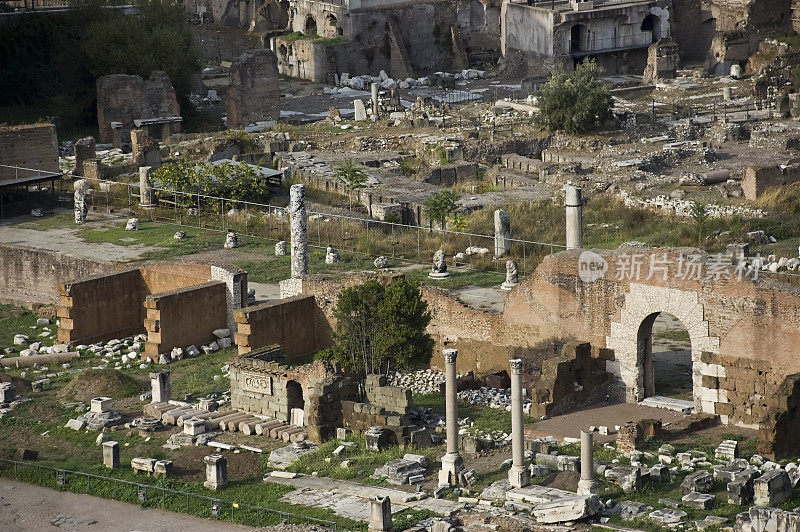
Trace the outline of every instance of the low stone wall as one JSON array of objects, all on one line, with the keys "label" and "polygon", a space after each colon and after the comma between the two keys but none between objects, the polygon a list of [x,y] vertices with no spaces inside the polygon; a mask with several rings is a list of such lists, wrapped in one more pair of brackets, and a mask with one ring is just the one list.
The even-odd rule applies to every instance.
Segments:
[{"label": "low stone wall", "polygon": [[76,281],[59,285],[59,305],[57,314],[61,321],[58,333],[58,342],[67,344],[88,343],[133,335],[142,332],[143,326],[144,310],[142,304],[146,290],[140,271],[135,269],[90,277]]},{"label": "low stone wall", "polygon": [[393,435],[389,443],[400,444],[408,443],[412,428],[405,425],[405,418],[399,414],[387,413],[384,408],[368,403],[361,403],[353,401],[341,401],[342,417],[342,426],[358,434],[362,434],[374,426],[380,426],[390,431]]},{"label": "low stone wall", "polygon": [[367,375],[365,383],[365,390],[367,399],[370,404],[375,407],[381,408],[390,413],[395,413],[403,416],[407,414],[412,404],[411,393],[410,389],[397,386],[386,385],[386,376],[373,374]]},{"label": "low stone wall", "polygon": [[145,356],[157,361],[160,353],[169,353],[173,348],[208,343],[213,339],[212,331],[227,326],[226,298],[226,285],[218,281],[211,281],[203,284],[195,285],[146,296],[145,304],[147,315],[144,324],[148,337],[145,346]]},{"label": "low stone wall", "polygon": [[290,423],[293,408],[303,408],[303,423],[307,429],[310,441],[320,442],[333,436],[336,428],[342,426],[342,402],[355,398],[357,386],[330,363],[319,361],[304,365],[290,366],[274,359],[282,359],[283,354],[278,346],[270,346],[238,357],[230,363],[231,397],[231,406],[235,409]]},{"label": "low stone wall", "polygon": [[59,300],[58,284],[65,280],[85,277],[114,270],[119,265],[74,257],[64,253],[4,244],[0,244],[0,302],[19,304],[26,306],[57,304]]},{"label": "low stone wall", "polygon": [[330,328],[319,318],[321,313],[313,296],[301,295],[245,308],[235,312],[235,318],[238,328],[235,339],[240,354],[244,354],[258,348],[274,344],[280,345],[284,351],[289,362],[294,361],[331,345]]},{"label": "low stone wall", "polygon": [[452,186],[461,181],[476,178],[478,174],[478,167],[477,163],[465,162],[438,167],[434,167],[428,170],[423,177],[423,180],[428,183],[441,186]]}]

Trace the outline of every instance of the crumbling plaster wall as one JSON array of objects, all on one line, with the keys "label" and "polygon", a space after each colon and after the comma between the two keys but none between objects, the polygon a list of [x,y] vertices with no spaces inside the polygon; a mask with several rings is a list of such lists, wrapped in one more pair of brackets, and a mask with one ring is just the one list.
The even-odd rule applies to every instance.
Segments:
[{"label": "crumbling plaster wall", "polygon": [[[180,110],[175,92],[170,79],[165,72],[155,71],[145,80],[135,75],[112,74],[97,78],[97,102],[98,122],[100,142],[109,143],[113,140],[111,122],[121,122],[126,130],[135,128],[133,120],[180,116]],[[172,124],[172,133],[179,132],[179,124]]]}]

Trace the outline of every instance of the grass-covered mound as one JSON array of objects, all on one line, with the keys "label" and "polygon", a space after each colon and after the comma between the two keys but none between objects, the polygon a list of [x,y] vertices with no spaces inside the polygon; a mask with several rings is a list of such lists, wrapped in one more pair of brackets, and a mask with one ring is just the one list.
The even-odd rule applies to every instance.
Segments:
[{"label": "grass-covered mound", "polygon": [[114,369],[103,369],[101,370],[87,370],[76,375],[59,393],[59,397],[64,400],[88,402],[93,398],[101,396],[106,396],[116,400],[132,396],[141,392],[142,388],[141,383],[132,377]]}]

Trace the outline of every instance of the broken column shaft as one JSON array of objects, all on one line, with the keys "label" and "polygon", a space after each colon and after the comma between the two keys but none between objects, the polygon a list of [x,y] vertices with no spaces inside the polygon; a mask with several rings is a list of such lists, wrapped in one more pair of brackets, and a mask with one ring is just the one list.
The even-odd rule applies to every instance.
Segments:
[{"label": "broken column shaft", "polygon": [[524,427],[522,381],[522,359],[517,359],[510,360],[511,396],[512,440],[512,466],[509,472],[509,483],[512,488],[519,488],[528,485],[530,481],[530,471],[525,467],[524,452]]},{"label": "broken column shaft", "polygon": [[305,204],[305,186],[302,184],[296,184],[291,186],[290,193],[290,203],[288,208],[290,220],[291,244],[291,278],[300,279],[308,274],[308,263],[307,216]]},{"label": "broken column shaft", "polygon": [[581,430],[581,458],[580,465],[581,473],[578,488],[578,493],[584,495],[599,494],[599,486],[594,479],[593,450],[593,433]]},{"label": "broken column shaft", "polygon": [[575,249],[583,247],[582,232],[582,192],[581,188],[568,185],[566,189],[565,208],[566,206],[566,245],[567,249]]}]

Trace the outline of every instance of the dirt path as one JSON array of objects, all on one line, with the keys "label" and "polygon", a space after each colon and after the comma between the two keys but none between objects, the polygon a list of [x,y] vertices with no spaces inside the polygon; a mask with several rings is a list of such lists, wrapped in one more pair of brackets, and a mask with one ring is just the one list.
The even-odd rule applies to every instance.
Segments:
[{"label": "dirt path", "polygon": [[139,259],[146,251],[152,251],[154,247],[143,244],[121,246],[110,243],[87,243],[79,235],[77,229],[67,227],[51,229],[46,231],[23,228],[7,225],[0,225],[0,242],[33,248],[67,253],[72,256],[109,262],[122,262]]},{"label": "dirt path", "polygon": [[190,530],[194,532],[241,531],[254,529],[218,521],[214,521],[158,509],[144,508],[137,505],[67,492],[58,492],[42,487],[6,479],[0,479],[0,527],[4,530],[55,530],[107,532],[118,531],[165,532]]}]

